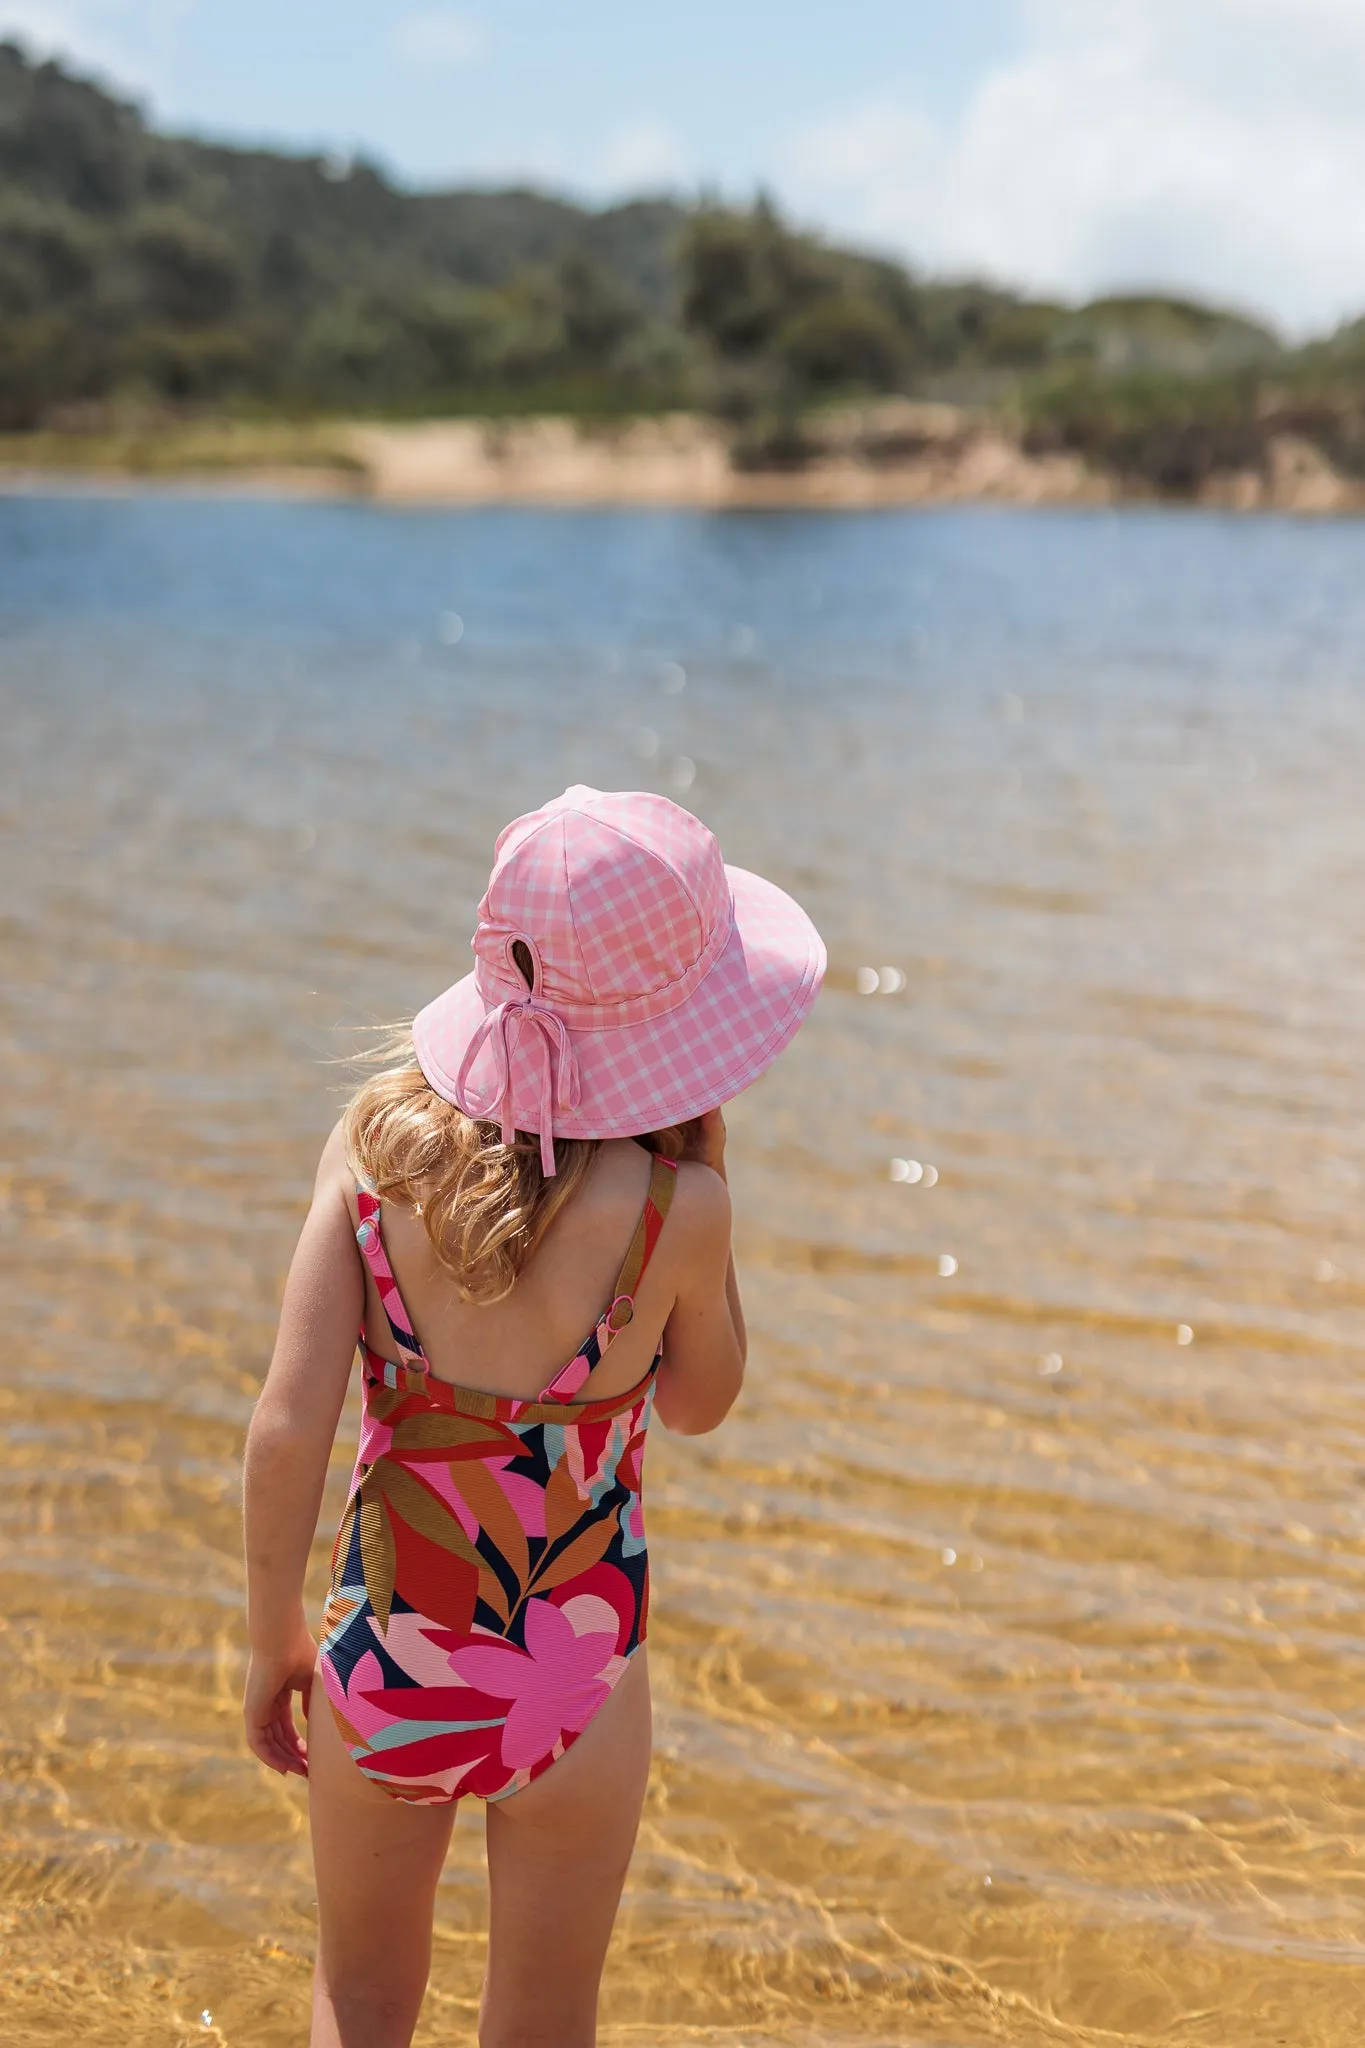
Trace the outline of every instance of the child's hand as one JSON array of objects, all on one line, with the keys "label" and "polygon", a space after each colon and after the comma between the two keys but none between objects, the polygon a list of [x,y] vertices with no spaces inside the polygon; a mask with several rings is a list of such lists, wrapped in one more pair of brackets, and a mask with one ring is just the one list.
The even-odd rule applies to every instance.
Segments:
[{"label": "child's hand", "polygon": [[723,1181],[726,1177],[725,1166],[726,1127],[722,1110],[717,1108],[704,1114],[690,1127],[683,1155],[685,1159],[709,1166]]},{"label": "child's hand", "polygon": [[265,1765],[280,1773],[307,1776],[307,1749],[295,1723],[291,1695],[299,1693],[306,1716],[318,1648],[305,1628],[293,1648],[282,1656],[266,1658],[252,1652],[242,1705],[248,1746]]}]

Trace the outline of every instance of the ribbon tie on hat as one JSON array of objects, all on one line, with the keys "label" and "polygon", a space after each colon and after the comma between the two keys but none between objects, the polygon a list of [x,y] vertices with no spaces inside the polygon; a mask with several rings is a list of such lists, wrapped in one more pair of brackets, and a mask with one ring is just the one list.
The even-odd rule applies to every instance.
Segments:
[{"label": "ribbon tie on hat", "polygon": [[552,1178],[556,1172],[552,1127],[554,1106],[567,1113],[578,1106],[581,1090],[579,1068],[568,1029],[557,1011],[533,993],[504,1001],[488,1012],[470,1040],[455,1080],[456,1095],[463,1096],[470,1068],[486,1040],[493,1045],[498,1087],[488,1110],[473,1113],[501,1119],[501,1143],[509,1147],[515,1139],[511,1078],[512,1043],[508,1033],[526,1019],[533,1027],[541,1058],[540,1101],[540,1154],[543,1173]]}]

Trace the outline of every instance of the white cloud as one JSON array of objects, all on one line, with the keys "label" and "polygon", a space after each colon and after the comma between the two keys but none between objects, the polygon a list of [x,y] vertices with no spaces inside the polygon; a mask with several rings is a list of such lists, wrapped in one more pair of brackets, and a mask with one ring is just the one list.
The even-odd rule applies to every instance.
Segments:
[{"label": "white cloud", "polygon": [[512,153],[502,146],[464,156],[458,177],[488,184],[524,183],[589,198],[590,203],[677,189],[695,181],[695,171],[676,135],[663,122],[639,116],[606,133],[596,148],[574,147],[571,137],[563,132],[542,128],[522,139]]},{"label": "white cloud", "polygon": [[1264,310],[1296,331],[1320,328],[1365,309],[1365,121],[1365,6],[1358,0],[1032,0],[1024,49],[986,74],[953,124],[935,128],[908,95],[884,93],[789,139],[781,158],[782,184],[804,212],[949,272],[978,271],[1068,296],[1126,287],[1164,287]]},{"label": "white cloud", "polygon": [[635,193],[677,187],[688,180],[688,161],[678,137],[663,122],[652,118],[640,118],[627,123],[608,137],[601,152],[595,182],[609,190]]},{"label": "white cloud", "polygon": [[449,13],[425,12],[404,17],[396,26],[394,40],[398,54],[407,62],[419,65],[461,66],[472,62],[482,54],[485,39],[481,25],[464,16]]},{"label": "white cloud", "polygon": [[79,73],[102,75],[120,95],[158,93],[167,78],[166,46],[193,7],[193,0],[13,0],[11,5],[0,0],[0,39],[15,39],[37,57],[58,57]]}]

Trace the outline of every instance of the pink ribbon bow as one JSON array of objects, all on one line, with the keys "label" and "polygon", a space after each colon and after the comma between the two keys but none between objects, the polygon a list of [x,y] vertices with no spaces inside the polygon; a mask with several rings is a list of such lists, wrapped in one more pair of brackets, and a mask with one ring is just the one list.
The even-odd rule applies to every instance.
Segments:
[{"label": "pink ribbon bow", "polygon": [[533,1025],[541,1056],[540,1111],[539,1129],[541,1164],[547,1178],[556,1174],[553,1138],[553,1105],[566,1112],[578,1107],[581,1086],[578,1065],[567,1026],[555,1010],[531,993],[521,998],[503,1001],[487,1014],[470,1041],[455,1079],[455,1093],[464,1099],[467,1077],[485,1040],[492,1041],[497,1071],[497,1089],[487,1110],[470,1109],[470,1114],[500,1118],[502,1145],[511,1146],[515,1137],[511,1086],[512,1026],[519,1028],[524,1019]]}]

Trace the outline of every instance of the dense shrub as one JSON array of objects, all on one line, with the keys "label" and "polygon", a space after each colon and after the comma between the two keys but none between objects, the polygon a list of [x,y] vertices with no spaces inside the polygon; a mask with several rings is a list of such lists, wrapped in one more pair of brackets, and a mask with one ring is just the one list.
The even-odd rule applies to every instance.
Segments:
[{"label": "dense shrub", "polygon": [[221,321],[233,310],[241,293],[242,277],[238,255],[227,238],[183,211],[163,207],[134,215],[127,242],[137,271],[141,306],[149,317],[193,327]]},{"label": "dense shrub", "polygon": [[1266,437],[1257,412],[1257,386],[1252,376],[1182,380],[1158,373],[1142,372],[1105,379],[1085,372],[1034,388],[1027,399],[1025,444],[1032,452],[1068,451],[1173,495],[1193,494],[1213,473],[1256,466]]},{"label": "dense shrub", "polygon": [[875,391],[895,390],[905,378],[913,361],[912,342],[886,310],[860,297],[832,293],[808,305],[780,329],[773,344],[776,356],[804,386],[815,392],[865,389]]}]

